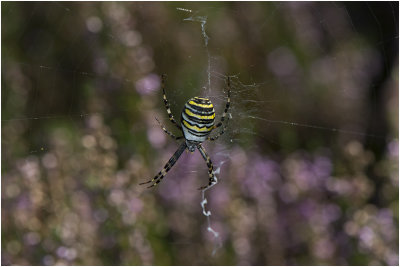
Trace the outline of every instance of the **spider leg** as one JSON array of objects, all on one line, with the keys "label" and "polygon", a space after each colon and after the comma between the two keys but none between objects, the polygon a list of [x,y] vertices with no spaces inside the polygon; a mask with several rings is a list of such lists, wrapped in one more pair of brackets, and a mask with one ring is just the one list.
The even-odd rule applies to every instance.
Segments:
[{"label": "spider leg", "polygon": [[164,125],[162,125],[160,121],[156,118],[155,118],[158,123],[164,132],[176,140],[182,139],[184,137],[182,136],[178,136],[178,137],[176,136],[172,133],[167,130]]},{"label": "spider leg", "polygon": [[170,109],[170,106],[166,96],[165,90],[166,74],[162,74],[161,79],[162,77],[162,87],[164,104],[166,108],[170,120],[178,129],[182,130],[182,127],[176,122]]},{"label": "spider leg", "polygon": [[147,188],[150,188],[156,185],[161,182],[161,181],[165,176],[170,169],[172,168],[183,152],[186,148],[186,144],[185,142],[181,144],[181,145],[176,151],[173,155],[165,165],[164,167],[153,179],[146,182],[140,183],[140,185],[151,183],[153,182],[154,183]]},{"label": "spider leg", "polygon": [[200,187],[199,190],[203,190],[208,188],[214,184],[216,183],[213,172],[213,166],[212,162],[210,158],[206,152],[204,148],[200,143],[197,147],[205,161],[206,161],[208,168],[209,177],[209,181],[208,185]]},{"label": "spider leg", "polygon": [[[220,122],[216,124],[213,128],[215,129],[221,126],[222,126],[228,111],[230,106],[230,91],[231,89],[230,78],[228,75],[227,80],[227,84],[228,96],[227,101],[224,112],[223,113],[221,117]],[[220,132],[214,137],[208,137],[208,140],[212,141],[216,140],[223,134],[226,129],[226,125],[224,125],[224,126]],[[229,120],[229,117],[226,119]]]},{"label": "spider leg", "polygon": [[223,135],[227,127],[227,125],[225,124],[222,129],[217,135],[213,137],[211,136],[208,137],[208,140],[213,141],[217,140],[221,135]]}]

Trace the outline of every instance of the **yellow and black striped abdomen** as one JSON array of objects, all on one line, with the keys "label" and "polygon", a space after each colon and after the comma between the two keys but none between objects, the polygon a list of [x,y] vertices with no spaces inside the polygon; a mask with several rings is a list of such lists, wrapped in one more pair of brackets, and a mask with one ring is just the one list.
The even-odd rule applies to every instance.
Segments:
[{"label": "yellow and black striped abdomen", "polygon": [[214,126],[215,116],[215,111],[213,106],[210,100],[206,98],[194,97],[188,101],[185,105],[181,115],[181,124],[184,136],[186,140],[192,141],[201,142],[205,141],[210,133]]}]

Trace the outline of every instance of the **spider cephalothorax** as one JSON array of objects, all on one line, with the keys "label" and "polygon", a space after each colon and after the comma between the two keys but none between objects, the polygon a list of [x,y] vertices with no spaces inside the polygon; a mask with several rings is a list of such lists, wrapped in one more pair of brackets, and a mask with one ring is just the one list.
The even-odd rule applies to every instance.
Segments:
[{"label": "spider cephalothorax", "polygon": [[212,185],[216,182],[213,172],[213,165],[202,144],[203,141],[209,140],[213,141],[219,138],[225,131],[226,124],[222,129],[215,137],[209,137],[210,133],[215,129],[221,127],[230,105],[230,77],[227,78],[227,85],[228,97],[224,112],[219,123],[215,125],[215,111],[211,102],[208,98],[196,97],[190,99],[185,105],[181,114],[181,126],[176,122],[171,112],[170,107],[165,92],[165,85],[166,75],[162,75],[162,86],[164,103],[170,120],[182,133],[184,135],[177,137],[167,130],[164,126],[160,124],[163,130],[172,137],[177,140],[184,138],[186,140],[180,146],[164,167],[152,180],[140,184],[154,183],[150,187],[157,185],[164,178],[166,174],[173,166],[179,158],[185,149],[187,149],[191,152],[194,152],[197,148],[206,162],[208,167],[209,177],[209,184],[198,189],[205,189]]}]

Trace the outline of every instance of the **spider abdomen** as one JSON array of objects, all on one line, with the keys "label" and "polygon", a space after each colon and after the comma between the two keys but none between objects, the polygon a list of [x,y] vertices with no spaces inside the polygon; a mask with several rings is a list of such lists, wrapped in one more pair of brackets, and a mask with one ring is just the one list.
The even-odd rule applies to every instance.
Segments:
[{"label": "spider abdomen", "polygon": [[183,132],[185,139],[191,141],[202,142],[206,140],[211,131],[214,127],[215,115],[215,111],[213,106],[210,100],[206,98],[194,97],[189,100],[185,105],[181,115],[181,124]]}]

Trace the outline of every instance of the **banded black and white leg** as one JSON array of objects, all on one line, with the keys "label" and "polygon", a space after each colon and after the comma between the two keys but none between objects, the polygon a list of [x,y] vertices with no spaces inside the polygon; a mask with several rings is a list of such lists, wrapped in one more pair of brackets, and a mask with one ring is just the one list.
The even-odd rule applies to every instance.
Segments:
[{"label": "banded black and white leg", "polygon": [[185,142],[181,144],[181,145],[176,151],[173,155],[165,165],[164,167],[153,179],[146,182],[140,183],[140,185],[151,183],[154,183],[147,188],[150,188],[157,185],[157,184],[161,182],[161,181],[165,176],[168,172],[174,165],[177,161],[183,152],[186,148],[187,147]]},{"label": "banded black and white leg", "polygon": [[[213,136],[208,137],[208,140],[213,141],[217,140],[225,131],[227,126],[225,122],[224,126],[223,123],[228,112],[230,105],[230,94],[231,88],[230,77],[227,77],[227,86],[228,96],[224,111],[219,122],[214,126],[214,129],[221,127],[223,124],[223,128],[222,129],[216,136],[212,137]],[[229,117],[226,119],[229,120]]]},{"label": "banded black and white leg", "polygon": [[165,89],[166,78],[167,78],[166,74],[162,74],[162,78],[161,85],[163,93],[163,98],[164,104],[166,108],[170,120],[178,129],[182,130],[182,127],[178,124],[174,118],[174,117],[171,111],[169,103],[166,96]]},{"label": "banded black and white leg", "polygon": [[208,185],[200,187],[199,190],[203,190],[208,188],[215,184],[217,181],[213,171],[213,166],[212,162],[210,158],[206,152],[204,148],[201,144],[197,144],[199,145],[197,147],[205,161],[206,161],[208,168],[209,177],[209,181]]},{"label": "banded black and white leg", "polygon": [[173,139],[178,140],[182,139],[184,137],[182,136],[178,136],[178,137],[174,135],[174,134],[167,130],[165,126],[161,124],[161,122],[157,119],[159,118],[155,117],[156,120],[164,132],[173,138]]},{"label": "banded black and white leg", "polygon": [[[165,91],[166,75],[164,74],[162,74],[162,80],[161,85],[163,93],[163,99],[169,119],[178,129],[182,130],[181,126],[179,125],[178,124],[174,118],[170,108],[169,102],[168,102]],[[163,131],[173,138],[173,139],[178,140],[183,138],[183,136],[175,136],[174,134],[167,130],[165,126],[161,124],[161,122],[156,118],[155,118],[162,129]]]}]

